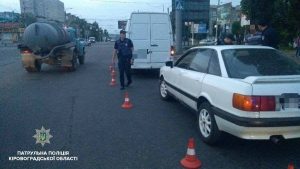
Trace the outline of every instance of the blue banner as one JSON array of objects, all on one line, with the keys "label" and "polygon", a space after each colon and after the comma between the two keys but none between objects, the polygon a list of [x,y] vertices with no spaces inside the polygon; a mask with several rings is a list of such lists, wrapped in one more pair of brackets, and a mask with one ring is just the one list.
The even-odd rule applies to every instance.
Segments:
[{"label": "blue banner", "polygon": [[198,33],[202,33],[206,34],[207,32],[206,28],[206,24],[199,24],[198,31]]}]

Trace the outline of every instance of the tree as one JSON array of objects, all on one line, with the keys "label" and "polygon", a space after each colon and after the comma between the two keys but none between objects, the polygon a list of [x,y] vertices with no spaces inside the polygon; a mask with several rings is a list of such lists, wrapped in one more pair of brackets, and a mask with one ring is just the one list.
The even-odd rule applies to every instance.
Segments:
[{"label": "tree", "polygon": [[95,37],[96,41],[100,41],[101,40],[100,35],[100,29],[98,24],[95,20],[95,22],[93,22],[90,28],[91,28],[90,31],[90,35],[91,37]]},{"label": "tree", "polygon": [[238,37],[240,35],[242,35],[243,31],[243,30],[241,26],[241,22],[239,21],[235,21],[232,25],[232,34],[236,35]]},{"label": "tree", "polygon": [[21,27],[25,28],[32,23],[36,22],[37,20],[33,14],[29,13],[24,13],[20,14],[20,27]]}]

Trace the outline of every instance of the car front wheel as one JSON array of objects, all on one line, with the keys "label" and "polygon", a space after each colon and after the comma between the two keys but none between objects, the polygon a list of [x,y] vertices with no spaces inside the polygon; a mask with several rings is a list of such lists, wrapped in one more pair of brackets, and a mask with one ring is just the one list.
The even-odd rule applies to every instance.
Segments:
[{"label": "car front wheel", "polygon": [[160,90],[160,94],[162,99],[166,101],[169,101],[171,99],[169,94],[168,93],[166,83],[164,80],[165,79],[161,79],[159,88]]},{"label": "car front wheel", "polygon": [[198,111],[199,112],[198,117],[198,129],[201,137],[204,142],[210,145],[214,145],[219,142],[221,136],[221,132],[218,128],[213,114],[212,112],[211,105],[207,102],[200,104]]}]

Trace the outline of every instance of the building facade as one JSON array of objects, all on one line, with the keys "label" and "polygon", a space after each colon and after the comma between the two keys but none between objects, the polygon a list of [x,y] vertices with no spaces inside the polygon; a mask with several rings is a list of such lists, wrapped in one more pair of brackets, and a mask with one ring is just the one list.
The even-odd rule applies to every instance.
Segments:
[{"label": "building facade", "polygon": [[61,22],[65,22],[65,16],[64,7],[64,3],[58,0],[20,0],[20,3],[21,13],[32,13],[38,20],[39,21],[44,21],[51,20]]},{"label": "building facade", "polygon": [[[210,0],[181,0],[184,1],[184,7],[183,5],[184,10],[182,12],[182,19],[184,25],[184,22],[194,22],[194,24],[206,24],[206,28],[208,31],[209,20],[210,2]],[[171,16],[173,21],[174,19],[175,21],[175,9],[176,11],[175,1],[178,1],[176,0],[172,0],[172,5],[173,11]]]},{"label": "building facade", "polygon": [[17,43],[21,41],[22,41],[22,37],[24,30],[25,29],[20,28],[19,19],[20,18],[19,13],[9,12],[0,12],[0,44]]}]

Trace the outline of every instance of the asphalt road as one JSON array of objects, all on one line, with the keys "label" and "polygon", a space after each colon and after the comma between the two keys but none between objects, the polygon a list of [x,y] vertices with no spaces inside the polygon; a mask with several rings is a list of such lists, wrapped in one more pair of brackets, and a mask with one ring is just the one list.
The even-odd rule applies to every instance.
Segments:
[{"label": "asphalt road", "polygon": [[[113,43],[95,43],[90,47],[86,47],[86,64],[78,66],[78,70],[74,72],[65,72],[58,66],[42,65],[41,73],[27,73],[22,66],[19,53],[16,47],[0,47],[0,54],[0,147],[0,168],[81,168],[121,169],[147,168],[152,169],[157,168],[182,168],[179,161],[185,157],[189,138],[194,138],[197,157],[202,161],[202,169],[286,169],[288,164],[293,164],[296,168],[300,168],[300,139],[286,140],[281,145],[276,145],[269,141],[259,141],[243,140],[224,133],[223,141],[219,146],[213,147],[206,145],[201,141],[197,131],[197,123],[196,116],[188,109],[176,101],[166,102],[161,100],[158,91],[158,71],[138,71],[133,76],[133,84],[124,91],[119,90],[119,82],[117,77],[117,86],[110,86],[111,77],[108,69],[111,61]],[[69,157],[78,157],[78,161],[9,161],[10,157],[20,156],[16,151],[69,151]],[[50,144],[46,143],[43,148],[33,137],[42,126],[53,136],[50,140]],[[126,91],[130,94],[131,109],[124,109],[120,107],[124,102]]]}]

